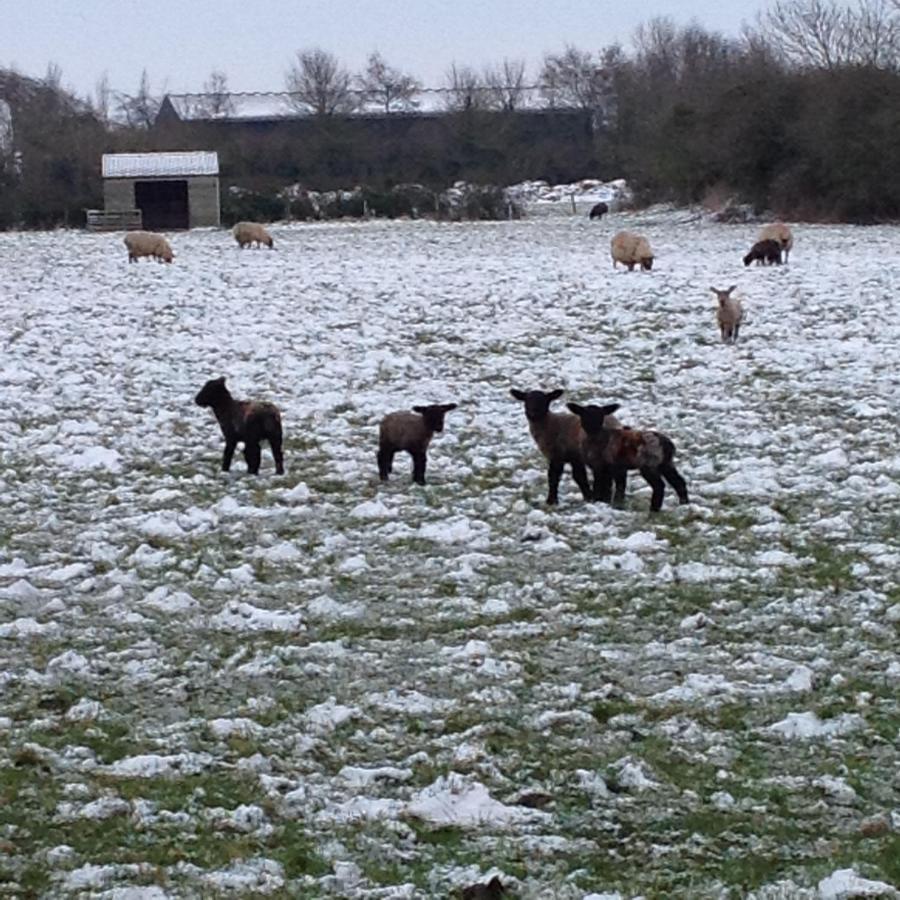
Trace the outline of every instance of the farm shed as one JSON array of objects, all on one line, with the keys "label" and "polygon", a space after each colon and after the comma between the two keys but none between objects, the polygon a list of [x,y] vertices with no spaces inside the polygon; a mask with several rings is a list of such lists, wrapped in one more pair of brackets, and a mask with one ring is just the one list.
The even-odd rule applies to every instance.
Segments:
[{"label": "farm shed", "polygon": [[126,213],[139,208],[142,215],[142,226],[149,230],[167,230],[220,225],[219,172],[217,153],[208,151],[163,152],[104,154],[102,160],[105,213]]}]

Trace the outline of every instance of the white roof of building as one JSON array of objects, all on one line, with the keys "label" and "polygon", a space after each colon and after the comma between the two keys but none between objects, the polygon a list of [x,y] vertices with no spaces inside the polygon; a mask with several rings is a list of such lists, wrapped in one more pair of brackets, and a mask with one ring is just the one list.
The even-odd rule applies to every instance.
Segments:
[{"label": "white roof of building", "polygon": [[102,176],[106,178],[127,177],[178,177],[204,175],[218,175],[219,169],[217,152],[211,151],[190,151],[188,152],[161,152],[106,154],[102,155]]}]

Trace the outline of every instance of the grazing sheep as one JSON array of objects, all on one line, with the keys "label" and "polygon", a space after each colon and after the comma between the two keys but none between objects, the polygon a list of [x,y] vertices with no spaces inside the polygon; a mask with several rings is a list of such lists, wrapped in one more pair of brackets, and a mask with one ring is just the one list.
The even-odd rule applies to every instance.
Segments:
[{"label": "grazing sheep", "polygon": [[238,442],[244,442],[244,456],[250,474],[258,474],[261,460],[260,442],[265,439],[269,442],[276,468],[276,474],[283,475],[282,434],[281,415],[277,406],[270,402],[234,399],[225,385],[225,376],[208,381],[195,397],[195,403],[199,406],[212,408],[225,439],[225,446],[221,470],[229,471],[234,451]]},{"label": "grazing sheep", "polygon": [[781,264],[781,245],[779,241],[771,239],[757,241],[743,258],[744,265],[749,266],[755,259],[758,265]]},{"label": "grazing sheep", "polygon": [[689,503],[689,498],[685,482],[674,466],[675,446],[669,437],[657,431],[641,431],[629,428],[611,428],[606,424],[607,418],[619,408],[619,404],[600,406],[568,403],[568,408],[580,418],[583,434],[583,452],[585,461],[594,474],[593,499],[610,502],[612,483],[615,482],[615,495],[611,502],[617,505],[623,504],[628,469],[637,469],[652,488],[651,511],[660,511],[665,490],[664,479],[673,487],[682,504]]},{"label": "grazing sheep", "polygon": [[614,269],[619,262],[625,264],[629,271],[633,271],[635,265],[640,265],[643,270],[651,270],[654,259],[649,243],[646,238],[626,231],[621,231],[614,236],[611,242],[611,253]]},{"label": "grazing sheep", "polygon": [[165,237],[156,233],[145,231],[133,231],[126,234],[124,241],[128,251],[129,263],[138,261],[139,257],[152,257],[161,262],[171,263],[174,257],[171,246]]},{"label": "grazing sheep", "polygon": [[380,423],[377,459],[380,479],[385,482],[392,470],[393,456],[397,451],[407,451],[413,459],[413,467],[412,478],[417,484],[424,485],[428,446],[434,434],[443,432],[445,413],[457,408],[457,403],[419,406],[412,407],[414,412],[398,411],[385,415]]},{"label": "grazing sheep", "polygon": [[[569,464],[573,480],[578,486],[585,500],[591,497],[590,485],[585,466],[582,447],[582,430],[578,417],[565,413],[550,412],[550,405],[565,392],[561,389],[545,392],[538,390],[526,391],[511,389],[511,396],[525,403],[525,412],[531,434],[537,446],[548,462],[548,505],[556,505],[558,501],[558,487],[565,465]],[[610,417],[607,427],[614,429],[620,427],[615,417]]]},{"label": "grazing sheep", "polygon": [[590,220],[602,218],[603,215],[609,212],[609,208],[607,203],[601,201],[595,204],[590,211],[589,216]]},{"label": "grazing sheep", "polygon": [[720,329],[723,342],[734,343],[738,340],[739,331],[743,315],[742,305],[740,299],[731,295],[737,286],[733,285],[726,290],[720,290],[710,286],[710,290],[718,297],[717,319]]},{"label": "grazing sheep", "polygon": [[243,221],[237,223],[233,229],[233,234],[241,249],[251,245],[255,242],[258,249],[262,244],[266,244],[270,249],[274,249],[273,239],[267,230],[263,225],[252,222]]},{"label": "grazing sheep", "polygon": [[775,223],[763,227],[758,234],[757,241],[770,240],[774,240],[778,241],[783,252],[784,256],[784,263],[788,261],[789,253],[793,245],[793,238],[791,230],[788,226],[782,223]]},{"label": "grazing sheep", "polygon": [[506,889],[498,877],[495,876],[486,884],[479,883],[461,888],[461,894],[462,900],[501,900],[507,893]]}]

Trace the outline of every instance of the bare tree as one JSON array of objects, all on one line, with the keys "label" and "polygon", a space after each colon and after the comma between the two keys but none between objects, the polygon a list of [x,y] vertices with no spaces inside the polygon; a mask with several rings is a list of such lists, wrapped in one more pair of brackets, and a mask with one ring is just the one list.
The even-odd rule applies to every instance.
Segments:
[{"label": "bare tree", "polygon": [[469,66],[458,66],[454,61],[445,76],[444,99],[446,108],[451,111],[459,111],[473,109],[483,109],[486,105],[487,96],[484,83],[476,71]]},{"label": "bare tree", "polygon": [[359,87],[366,101],[375,104],[387,114],[398,111],[409,111],[418,107],[415,96],[422,88],[421,82],[414,77],[388,65],[377,51],[369,56],[366,70],[357,78]]},{"label": "bare tree", "polygon": [[890,5],[884,0],[860,0],[855,9],[832,0],[778,0],[772,7],[759,15],[760,30],[775,52],[789,63],[799,66],[831,70],[850,65],[869,65],[893,69],[900,67],[900,21],[895,0]]},{"label": "bare tree", "polygon": [[111,121],[113,96],[113,92],[109,82],[108,72],[104,72],[100,78],[98,78],[95,84],[93,96],[89,98],[89,103],[94,114],[104,127],[109,128]]},{"label": "bare tree", "polygon": [[602,107],[609,94],[609,72],[587,51],[582,51],[568,44],[562,54],[549,54],[545,57],[541,77],[541,91],[550,106],[564,106],[595,110]]},{"label": "bare tree", "polygon": [[490,67],[485,70],[483,78],[486,87],[488,101],[493,106],[508,111],[516,110],[521,105],[525,96],[525,77],[526,65],[524,60],[512,60],[505,58],[499,66]]},{"label": "bare tree", "polygon": [[203,86],[204,95],[203,108],[204,113],[210,116],[224,116],[233,112],[233,104],[227,82],[227,75],[219,70],[213,70]]},{"label": "bare tree", "polygon": [[286,73],[285,82],[293,104],[299,109],[323,116],[351,112],[357,104],[357,97],[351,89],[351,76],[341,65],[335,56],[319,48],[297,51],[297,60]]},{"label": "bare tree", "polygon": [[141,78],[137,93],[133,95],[120,94],[118,102],[119,110],[126,124],[131,127],[140,128],[150,128],[153,124],[159,110],[160,102],[151,92],[150,80],[146,69],[143,69]]}]

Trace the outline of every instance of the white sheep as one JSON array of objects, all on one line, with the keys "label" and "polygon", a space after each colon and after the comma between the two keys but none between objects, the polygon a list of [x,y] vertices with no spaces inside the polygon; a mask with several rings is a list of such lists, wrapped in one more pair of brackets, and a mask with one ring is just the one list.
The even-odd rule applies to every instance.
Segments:
[{"label": "white sheep", "polygon": [[720,290],[710,286],[710,290],[718,297],[717,319],[723,342],[730,343],[735,343],[738,338],[739,331],[743,316],[742,304],[739,298],[731,296],[736,289],[736,284],[725,290]]},{"label": "white sheep", "polygon": [[651,270],[654,257],[648,241],[645,237],[626,231],[620,231],[611,239],[611,253],[614,269],[619,262],[627,266],[629,271],[633,270],[635,265],[640,265],[643,270]]},{"label": "white sheep", "polygon": [[763,227],[760,231],[757,240],[774,240],[779,242],[784,255],[784,262],[788,261],[789,252],[793,244],[793,237],[790,227],[782,223],[775,223]]},{"label": "white sheep", "polygon": [[233,236],[242,249],[253,244],[255,241],[257,248],[265,243],[270,249],[274,249],[273,239],[265,227],[258,223],[243,221],[234,225],[233,232]]},{"label": "white sheep", "polygon": [[129,262],[136,262],[141,257],[152,257],[161,262],[171,263],[174,257],[171,246],[165,237],[156,233],[144,231],[133,231],[127,233],[124,239],[128,252]]}]

